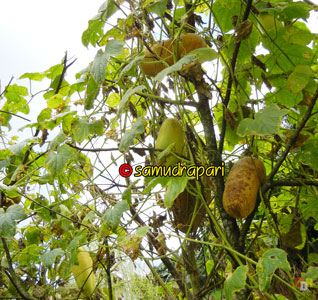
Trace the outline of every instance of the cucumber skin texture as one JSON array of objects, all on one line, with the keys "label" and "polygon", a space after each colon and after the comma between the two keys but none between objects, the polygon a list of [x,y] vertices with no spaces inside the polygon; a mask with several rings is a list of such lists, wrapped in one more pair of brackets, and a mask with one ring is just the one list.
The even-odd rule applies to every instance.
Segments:
[{"label": "cucumber skin texture", "polygon": [[[173,151],[174,152],[181,155],[184,153],[185,139],[185,134],[183,129],[181,125],[178,120],[170,118],[172,119],[166,119],[162,124],[159,131],[155,146],[155,149],[164,150],[169,146],[174,143],[175,143]],[[164,161],[159,161],[159,165],[160,164],[167,166],[174,166],[181,160],[172,154],[171,154],[166,157]]]},{"label": "cucumber skin texture", "polygon": [[[78,265],[73,265],[71,269],[76,282],[78,288],[83,290],[82,291],[83,293],[88,296],[92,295],[95,289],[95,274],[92,272],[93,268],[93,262],[89,253],[82,247],[80,247],[77,255]],[[84,282],[86,284],[83,286]]]},{"label": "cucumber skin texture", "polygon": [[257,158],[245,157],[234,164],[227,178],[222,201],[225,211],[231,216],[237,219],[244,218],[251,214],[255,207],[258,192],[261,185],[266,180],[266,171],[263,162]]}]

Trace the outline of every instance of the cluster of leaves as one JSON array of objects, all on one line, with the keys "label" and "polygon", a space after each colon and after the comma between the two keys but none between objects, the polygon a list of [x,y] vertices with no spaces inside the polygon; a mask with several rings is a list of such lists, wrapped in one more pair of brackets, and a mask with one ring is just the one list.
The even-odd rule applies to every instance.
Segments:
[{"label": "cluster of leaves", "polygon": [[[0,111],[1,137],[3,147],[0,151],[1,192],[0,197],[0,252],[3,258],[1,262],[0,297],[21,296],[28,300],[51,296],[73,299],[80,296],[70,273],[77,247],[89,244],[94,260],[94,271],[97,276],[96,298],[114,298],[114,281],[121,282],[122,277],[118,269],[122,256],[144,260],[159,286],[157,291],[163,299],[223,299],[247,299],[247,294],[268,299],[311,298],[317,296],[318,233],[317,177],[318,173],[317,104],[318,93],[317,70],[318,37],[305,24],[315,7],[310,2],[225,0],[184,2],[163,0],[138,2],[107,0],[82,34],[83,45],[98,48],[94,61],[84,70],[77,74],[77,81],[72,84],[66,81],[65,74],[71,64],[66,55],[61,63],[42,73],[25,73],[20,79],[47,84],[45,90],[35,94],[25,86],[10,83],[1,94],[2,106]],[[260,194],[257,209],[243,222],[229,217],[221,206],[225,179],[219,176],[207,187],[198,182],[195,187],[198,202],[205,206],[207,217],[196,232],[181,233],[173,219],[171,204],[179,193],[183,191],[189,178],[148,178],[143,181],[119,177],[118,168],[123,162],[133,165],[154,163],[153,145],[157,130],[163,119],[171,115],[181,120],[188,137],[186,164],[218,165],[224,159],[228,168],[236,156],[256,155],[264,161],[268,176]],[[150,48],[152,41],[180,35],[195,30],[210,45],[186,56],[153,78],[144,75],[141,68],[143,47]],[[20,138],[10,135],[14,123],[21,113],[28,114]],[[295,276],[312,283],[307,291],[302,293],[294,283]],[[169,207],[165,207],[162,195],[165,188],[174,192]],[[210,204],[207,200],[201,188],[207,188],[213,199]],[[36,116],[32,115],[32,104],[43,108]],[[154,268],[151,261],[162,260],[161,269]],[[261,21],[263,15],[269,16],[270,25]],[[116,249],[118,254],[112,256],[111,249]]]}]

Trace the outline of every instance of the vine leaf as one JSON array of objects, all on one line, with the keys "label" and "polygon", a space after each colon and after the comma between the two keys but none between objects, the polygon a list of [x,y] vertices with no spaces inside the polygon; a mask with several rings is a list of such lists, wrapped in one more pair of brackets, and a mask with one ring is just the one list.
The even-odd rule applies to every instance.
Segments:
[{"label": "vine leaf", "polygon": [[120,151],[124,151],[128,150],[129,146],[133,144],[134,144],[134,139],[138,136],[143,133],[145,129],[145,125],[146,121],[141,117],[137,119],[137,120],[132,126],[131,130],[128,132],[126,132],[121,140],[121,142],[119,148]]},{"label": "vine leaf", "polygon": [[197,58],[200,63],[203,63],[207,61],[211,61],[219,57],[219,55],[215,50],[208,48],[198,48],[200,49],[196,49],[188,53],[190,54],[187,55],[196,55]]},{"label": "vine leaf", "polygon": [[260,136],[273,134],[277,134],[279,131],[279,127],[281,123],[282,116],[288,113],[288,110],[280,110],[276,104],[272,104],[255,114],[255,119],[247,118],[242,120],[239,125],[237,130],[237,134],[242,137],[250,135],[256,135]]},{"label": "vine leaf", "polygon": [[168,4],[168,0],[158,0],[152,3],[147,6],[147,10],[158,15],[158,16],[163,17],[165,12],[166,12],[167,4]]},{"label": "vine leaf", "polygon": [[314,73],[309,65],[299,65],[297,66],[296,66],[293,72],[289,75],[288,80],[287,87],[292,93],[297,94],[301,92],[307,85],[309,82],[309,80],[313,77]]},{"label": "vine leaf", "polygon": [[316,139],[309,139],[301,149],[302,150],[299,154],[300,157],[302,161],[311,166],[314,170],[318,170],[318,162],[316,158],[318,154],[318,140]]},{"label": "vine leaf", "polygon": [[186,187],[188,180],[189,179],[184,177],[178,178],[171,177],[169,181],[168,181],[166,193],[165,194],[164,203],[167,208],[171,208],[173,205],[173,203],[177,196],[182,192],[183,192]]},{"label": "vine leaf", "polygon": [[6,238],[12,237],[15,235],[16,225],[16,220],[20,220],[26,217],[26,213],[25,215],[24,210],[20,205],[11,205],[6,211],[5,213],[1,207],[0,210],[0,236]]},{"label": "vine leaf", "polygon": [[64,251],[60,248],[56,248],[49,252],[44,254],[41,258],[41,260],[43,263],[45,267],[50,268],[53,264],[57,256],[61,256],[64,255]]},{"label": "vine leaf", "polygon": [[118,10],[118,6],[116,5],[114,0],[106,0],[99,9],[98,13],[95,17],[88,21],[88,28],[83,32],[82,37],[82,42],[84,46],[88,47],[89,43],[95,47],[98,41],[103,37],[104,33],[103,34],[103,29],[107,20]]},{"label": "vine leaf", "polygon": [[66,145],[62,145],[57,151],[58,152],[50,152],[45,162],[47,166],[48,171],[54,176],[55,176],[63,172],[67,164],[72,160],[74,156],[74,152],[73,151],[70,147]]},{"label": "vine leaf", "polygon": [[50,143],[49,148],[52,150],[54,150],[64,142],[67,138],[67,137],[62,130],[61,132],[60,130],[60,133],[54,137],[54,138]]},{"label": "vine leaf", "polygon": [[89,135],[91,135],[95,134],[99,136],[103,135],[104,131],[104,125],[103,121],[99,120],[95,120],[91,122],[90,123],[88,119],[85,118],[81,118],[83,119],[78,119],[74,121],[72,125],[72,129],[74,137],[74,140],[79,143],[83,142]]},{"label": "vine leaf", "polygon": [[124,111],[129,100],[131,96],[142,91],[142,90],[146,88],[144,85],[143,85],[133,88],[129,88],[124,95],[121,100],[120,103],[117,115],[117,118],[121,116],[121,115]]},{"label": "vine leaf", "polygon": [[272,248],[265,252],[263,256],[259,261],[257,265],[257,271],[259,278],[259,286],[261,291],[265,291],[269,288],[271,279],[273,275],[277,268],[281,268],[283,270],[287,272],[290,271],[290,266],[288,261],[286,252],[281,249],[276,248]]},{"label": "vine leaf", "polygon": [[218,0],[214,2],[212,10],[216,21],[221,29],[222,32],[225,33],[232,29],[233,29],[232,18],[233,15],[238,15],[240,11],[240,1],[236,0]]},{"label": "vine leaf", "polygon": [[85,95],[84,106],[85,110],[89,110],[93,108],[94,101],[97,97],[99,93],[99,86],[95,80],[91,75],[88,81]]},{"label": "vine leaf", "polygon": [[234,272],[231,277],[226,280],[224,284],[224,285],[226,300],[232,300],[233,298],[233,293],[242,289],[245,285],[248,270],[248,266],[244,265],[243,266],[239,266]]},{"label": "vine leaf", "polygon": [[182,58],[173,65],[164,69],[155,76],[154,80],[161,82],[165,76],[171,73],[182,70],[183,66],[188,64],[195,60],[196,59],[196,55],[188,54],[190,55],[187,55]]},{"label": "vine leaf", "polygon": [[104,220],[108,226],[112,227],[113,230],[115,230],[118,225],[119,225],[121,217],[122,217],[123,213],[129,209],[129,206],[127,202],[125,201],[120,201],[111,209],[112,208],[107,209],[104,215]]}]

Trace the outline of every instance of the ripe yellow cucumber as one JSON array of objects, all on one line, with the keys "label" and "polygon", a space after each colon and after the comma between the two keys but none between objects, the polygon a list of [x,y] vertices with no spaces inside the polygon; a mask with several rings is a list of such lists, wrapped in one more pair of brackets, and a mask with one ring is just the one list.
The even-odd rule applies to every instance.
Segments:
[{"label": "ripe yellow cucumber", "polygon": [[[165,150],[166,148],[172,144],[174,144],[172,151],[178,154],[182,155],[184,150],[185,142],[185,134],[183,129],[181,125],[178,120],[170,118],[165,120],[160,128],[156,142],[155,149],[161,150]],[[167,166],[174,166],[181,160],[173,154],[169,154],[158,161],[159,164]],[[160,154],[156,152],[157,156]]]},{"label": "ripe yellow cucumber", "polygon": [[[147,49],[144,50],[144,57],[142,63],[142,68],[145,74],[149,76],[155,76],[161,71],[169,65],[170,67],[174,62],[173,55],[174,47],[176,50],[175,56],[176,60],[178,60],[193,50],[206,47],[206,43],[199,35],[192,33],[187,33],[181,35],[179,40],[175,39],[170,39],[162,41],[156,43],[151,47],[152,53]],[[158,60],[158,59],[163,60],[166,64]]]},{"label": "ripe yellow cucumber", "polygon": [[263,162],[256,158],[248,157],[244,157],[234,164],[227,178],[222,200],[225,211],[231,216],[235,218],[244,218],[251,214],[255,207],[258,191],[261,185],[265,181],[266,175],[266,171]]},{"label": "ripe yellow cucumber", "polygon": [[82,291],[85,295],[90,296],[92,295],[95,289],[95,274],[92,272],[93,268],[93,262],[89,253],[82,247],[80,247],[79,250],[77,257],[78,263],[78,265],[73,265],[72,268],[72,272],[76,282],[78,288],[82,290]]}]

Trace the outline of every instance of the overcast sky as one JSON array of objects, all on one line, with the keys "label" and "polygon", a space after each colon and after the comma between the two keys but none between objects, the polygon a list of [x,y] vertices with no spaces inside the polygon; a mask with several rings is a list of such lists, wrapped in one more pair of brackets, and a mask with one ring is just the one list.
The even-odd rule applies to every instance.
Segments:
[{"label": "overcast sky", "polygon": [[[81,42],[81,38],[82,32],[88,27],[88,20],[95,16],[100,6],[103,4],[104,0],[57,0],[53,1],[45,0],[0,0],[0,77],[2,90],[13,74],[16,80],[21,75],[26,72],[40,72],[44,71],[54,64],[60,63],[66,51],[68,51],[68,58],[72,57],[77,58],[77,62],[73,66],[71,71],[75,73],[85,67],[95,57],[96,51],[92,46],[89,50],[83,46]],[[74,78],[69,78],[69,80],[74,82]]]},{"label": "overcast sky", "polygon": [[[44,71],[51,66],[60,62],[67,50],[69,57],[77,58],[77,62],[71,69],[74,73],[82,69],[94,58],[96,51],[93,47],[86,49],[81,42],[81,36],[83,31],[87,28],[88,20],[96,15],[99,7],[104,3],[104,0],[57,0],[53,1],[45,0],[0,0],[0,77],[2,89],[13,75],[16,79],[25,72],[39,72]],[[311,20],[315,25],[311,27],[316,33],[318,21],[316,17]]]}]

